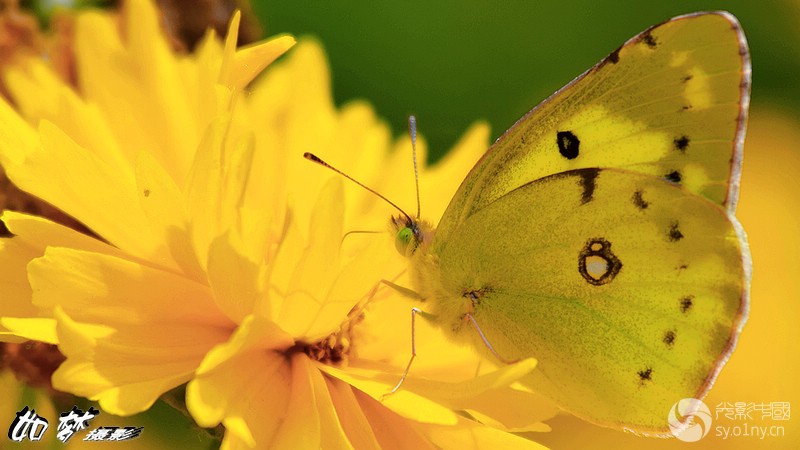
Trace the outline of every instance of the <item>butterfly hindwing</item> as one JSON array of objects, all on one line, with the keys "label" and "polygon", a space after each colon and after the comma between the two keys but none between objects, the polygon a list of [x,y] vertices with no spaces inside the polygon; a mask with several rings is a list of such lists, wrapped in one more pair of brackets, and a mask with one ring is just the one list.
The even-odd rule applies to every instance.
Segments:
[{"label": "butterfly hindwing", "polygon": [[450,320],[441,326],[484,350],[486,346],[462,316],[470,311],[496,351],[506,359],[536,357],[540,362],[530,385],[580,417],[611,426],[624,425],[642,432],[666,433],[669,407],[683,397],[703,397],[720,363],[729,354],[744,318],[742,249],[737,232],[722,206],[657,177],[615,169],[581,169],[558,174],[527,184],[499,198],[471,216],[451,234],[449,245],[437,255],[440,276],[428,279],[427,291],[440,293],[429,309],[434,315]]}]

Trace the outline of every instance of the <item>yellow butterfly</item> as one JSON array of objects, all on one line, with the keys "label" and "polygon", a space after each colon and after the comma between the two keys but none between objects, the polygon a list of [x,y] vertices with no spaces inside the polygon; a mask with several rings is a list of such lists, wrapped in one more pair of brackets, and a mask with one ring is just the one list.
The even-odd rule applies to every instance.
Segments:
[{"label": "yellow butterfly", "polygon": [[412,280],[430,315],[448,336],[509,360],[536,357],[538,368],[524,381],[575,415],[598,424],[653,435],[669,436],[669,408],[683,398],[703,399],[732,351],[747,316],[750,260],[744,232],[734,216],[750,90],[750,62],[745,38],[737,20],[725,11],[680,16],[642,32],[523,117],[491,147],[465,178],[435,230],[426,222],[406,216],[393,218],[399,248],[409,257]]}]

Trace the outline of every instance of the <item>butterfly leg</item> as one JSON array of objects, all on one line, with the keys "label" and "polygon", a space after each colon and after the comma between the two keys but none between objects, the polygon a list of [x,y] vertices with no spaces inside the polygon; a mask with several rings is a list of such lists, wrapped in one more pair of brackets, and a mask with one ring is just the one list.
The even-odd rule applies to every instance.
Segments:
[{"label": "butterfly leg", "polygon": [[425,300],[420,295],[420,294],[413,290],[399,285],[388,280],[382,279],[381,282],[386,285],[393,289],[405,297],[415,300]]},{"label": "butterfly leg", "polygon": [[415,307],[416,308],[412,308],[411,333],[411,356],[400,379],[391,391],[383,395],[382,400],[398,391],[401,386],[404,382],[410,370],[412,364],[416,356],[415,326],[416,321],[416,317],[418,314],[427,319],[432,319],[434,316]]},{"label": "butterfly leg", "polygon": [[403,373],[399,381],[390,392],[384,395],[384,398],[395,393],[401,386],[405,380],[410,370],[411,365],[414,360],[416,356],[415,333],[415,326],[416,314],[423,312],[417,308],[412,308],[411,333],[411,356]]},{"label": "butterfly leg", "polygon": [[497,359],[506,364],[513,364],[519,361],[519,359],[510,360],[503,357],[496,351],[488,340],[485,336],[483,332],[471,313],[467,313],[463,316],[468,319],[479,335],[484,344]]}]

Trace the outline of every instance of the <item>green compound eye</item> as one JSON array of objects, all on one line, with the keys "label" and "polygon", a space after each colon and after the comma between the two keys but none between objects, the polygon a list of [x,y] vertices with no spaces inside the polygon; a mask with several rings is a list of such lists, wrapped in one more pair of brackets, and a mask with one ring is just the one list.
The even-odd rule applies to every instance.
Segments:
[{"label": "green compound eye", "polygon": [[413,230],[409,227],[405,227],[398,230],[395,243],[397,249],[401,254],[406,255],[409,249],[409,245],[411,244],[414,239],[414,234]]}]

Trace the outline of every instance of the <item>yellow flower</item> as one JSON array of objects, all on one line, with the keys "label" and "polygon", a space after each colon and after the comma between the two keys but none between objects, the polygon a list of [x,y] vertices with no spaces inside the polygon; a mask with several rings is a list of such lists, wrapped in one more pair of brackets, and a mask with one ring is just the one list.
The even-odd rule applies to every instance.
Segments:
[{"label": "yellow flower", "polygon": [[[191,216],[205,214],[199,197],[183,199],[210,185],[189,180],[192,174],[202,169],[200,156],[214,153],[214,139],[220,135],[237,92],[261,69],[294,44],[292,37],[276,38],[264,44],[234,52],[237,17],[232,22],[232,31],[224,49],[210,34],[197,56],[176,58],[159,35],[155,13],[149,2],[129,2],[126,17],[129,34],[120,37],[112,18],[93,12],[78,17],[75,53],[80,76],[80,96],[54,74],[43,61],[31,57],[8,69],[3,76],[21,116],[5,102],[0,103],[2,122],[2,164],[16,185],[70,213],[107,242],[96,240],[43,219],[6,212],[2,219],[17,237],[2,243],[8,300],[1,315],[8,317],[42,316],[33,320],[3,319],[6,327],[20,326],[19,336],[56,343],[69,358],[54,381],[57,387],[90,397],[104,396],[107,409],[127,414],[147,407],[167,388],[186,381],[210,347],[225,341],[235,324],[215,306],[193,243],[208,239],[199,227],[190,227]],[[135,352],[146,353],[152,365],[138,368],[138,388],[132,393],[114,376],[131,378],[127,360],[119,356]],[[168,325],[171,347],[165,346],[156,324]],[[58,338],[53,316],[65,319],[58,322]],[[126,329],[139,334],[126,337]],[[177,185],[189,186],[182,192]]]},{"label": "yellow flower", "polygon": [[[209,428],[221,423],[227,428],[223,447],[422,447],[537,446],[507,431],[540,431],[548,428],[537,422],[553,414],[552,405],[511,384],[535,367],[530,359],[495,370],[471,351],[446,343],[439,332],[419,321],[416,335],[419,355],[407,380],[396,394],[383,397],[398,380],[410,356],[410,302],[378,282],[387,278],[408,285],[403,276],[405,263],[385,234],[347,233],[356,230],[386,230],[391,208],[371,195],[308,163],[300,155],[311,150],[393,199],[414,202],[409,139],[393,144],[388,130],[364,103],[353,103],[339,111],[332,105],[322,50],[311,41],[298,45],[287,60],[250,85],[259,72],[295,42],[288,36],[236,51],[237,15],[223,45],[210,33],[192,56],[175,56],[161,37],[152,5],[144,0],[130,0],[127,5],[122,36],[108,16],[87,12],[77,18],[75,48],[79,84],[77,93],[56,77],[43,61],[31,58],[9,68],[4,75],[17,110],[0,101],[0,161],[15,184],[84,223],[100,240],[40,218],[6,211],[1,218],[15,237],[0,241],[4,303],[0,308],[0,334],[57,344],[67,359],[53,375],[53,387],[95,400],[109,414],[130,415],[147,409],[164,393],[187,382],[186,406],[198,424]],[[423,206],[432,217],[439,215],[462,177],[485,148],[489,130],[478,124],[437,168],[422,168]]]}]

